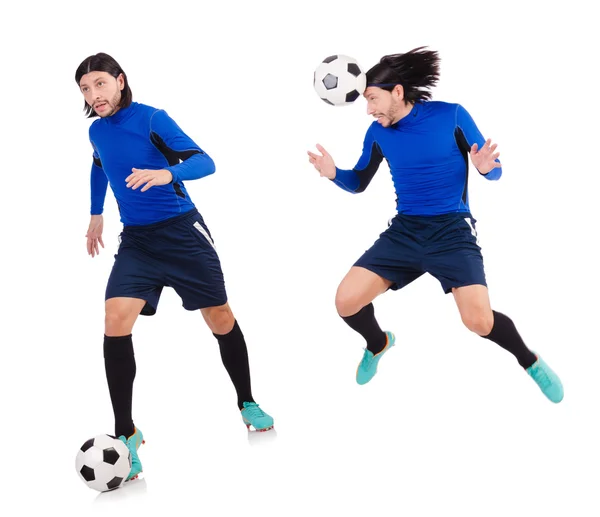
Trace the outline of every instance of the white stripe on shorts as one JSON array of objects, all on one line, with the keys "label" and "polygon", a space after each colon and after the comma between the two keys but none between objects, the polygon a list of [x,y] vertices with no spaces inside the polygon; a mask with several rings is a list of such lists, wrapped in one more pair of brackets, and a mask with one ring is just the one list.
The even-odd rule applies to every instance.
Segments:
[{"label": "white stripe on shorts", "polygon": [[216,248],[213,242],[206,231],[198,221],[195,221],[193,225],[207,240],[212,246],[216,251]]}]

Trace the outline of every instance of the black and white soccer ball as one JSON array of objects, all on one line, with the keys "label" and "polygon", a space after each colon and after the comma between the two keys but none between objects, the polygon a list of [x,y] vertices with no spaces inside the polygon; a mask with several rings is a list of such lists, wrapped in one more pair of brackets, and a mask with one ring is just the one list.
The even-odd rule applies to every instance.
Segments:
[{"label": "black and white soccer ball", "polygon": [[337,106],[342,106],[352,104],[359,96],[363,94],[366,88],[366,75],[356,59],[348,56],[339,54],[327,57],[316,69],[314,73],[314,80],[313,84],[316,91],[320,98],[326,103]]},{"label": "black and white soccer ball", "polygon": [[131,468],[131,454],[125,443],[114,437],[103,433],[85,442],[78,451],[76,459],[76,469],[79,476],[89,488],[102,492],[112,490],[121,486],[129,475]]}]

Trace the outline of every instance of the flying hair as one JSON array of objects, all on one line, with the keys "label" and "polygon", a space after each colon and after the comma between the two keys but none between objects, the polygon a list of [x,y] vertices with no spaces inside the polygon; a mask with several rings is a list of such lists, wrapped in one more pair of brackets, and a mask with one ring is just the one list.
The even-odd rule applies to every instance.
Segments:
[{"label": "flying hair", "polygon": [[406,102],[412,103],[431,99],[431,90],[437,83],[439,79],[439,69],[440,59],[437,52],[429,50],[422,46],[401,54],[393,54],[385,56],[367,72],[367,87],[372,86],[381,88],[390,91],[398,84],[404,88],[404,98]]}]

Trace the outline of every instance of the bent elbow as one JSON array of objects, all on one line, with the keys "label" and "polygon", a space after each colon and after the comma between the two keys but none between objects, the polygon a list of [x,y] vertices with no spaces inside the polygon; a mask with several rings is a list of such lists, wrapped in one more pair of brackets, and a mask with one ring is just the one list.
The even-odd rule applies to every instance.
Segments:
[{"label": "bent elbow", "polygon": [[216,171],[216,166],[214,160],[207,154],[203,152],[202,154],[203,160],[203,166],[204,172],[203,176],[207,176],[215,173]]},{"label": "bent elbow", "polygon": [[208,167],[208,175],[214,174],[216,171],[216,167],[215,163],[211,158]]}]

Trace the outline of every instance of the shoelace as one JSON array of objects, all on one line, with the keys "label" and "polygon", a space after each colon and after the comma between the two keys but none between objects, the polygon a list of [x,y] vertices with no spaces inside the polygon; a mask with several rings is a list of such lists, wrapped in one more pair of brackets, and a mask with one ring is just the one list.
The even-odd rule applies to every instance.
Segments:
[{"label": "shoelace", "polygon": [[374,355],[371,353],[366,353],[369,352],[366,347],[363,349],[365,352],[361,361],[361,365],[360,366],[365,369],[369,369],[374,358]]},{"label": "shoelace", "polygon": [[259,417],[264,417],[265,413],[259,408],[258,404],[254,404],[256,405],[247,406],[245,409],[251,418]]},{"label": "shoelace", "polygon": [[540,368],[539,367],[536,371],[535,376],[538,383],[542,385],[543,389],[549,387],[552,383],[550,379],[544,369]]}]

